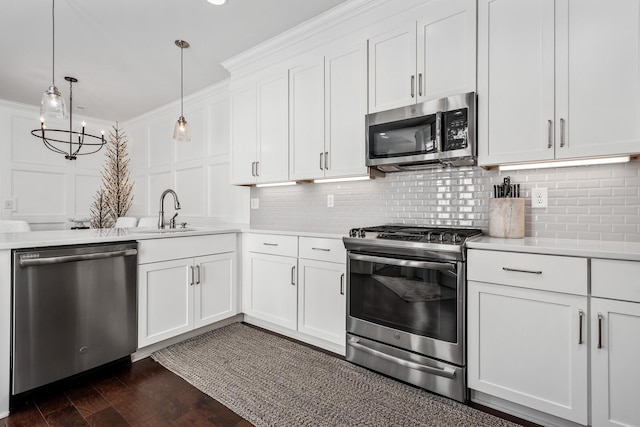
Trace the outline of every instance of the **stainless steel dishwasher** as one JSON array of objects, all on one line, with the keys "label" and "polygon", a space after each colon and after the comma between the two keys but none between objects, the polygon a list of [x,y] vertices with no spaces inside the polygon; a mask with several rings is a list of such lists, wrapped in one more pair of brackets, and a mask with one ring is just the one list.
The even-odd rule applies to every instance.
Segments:
[{"label": "stainless steel dishwasher", "polygon": [[15,395],[125,357],[137,350],[137,242],[119,242],[117,243],[68,246],[13,250],[12,387],[12,394]]}]

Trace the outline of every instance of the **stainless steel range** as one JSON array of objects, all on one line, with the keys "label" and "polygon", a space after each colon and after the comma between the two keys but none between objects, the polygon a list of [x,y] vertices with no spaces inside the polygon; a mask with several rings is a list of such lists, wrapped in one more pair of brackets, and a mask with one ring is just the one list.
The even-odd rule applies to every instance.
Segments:
[{"label": "stainless steel range", "polygon": [[465,325],[466,260],[465,241],[482,236],[482,231],[478,229],[437,228],[400,225],[385,225],[373,227],[354,229],[343,240],[348,253],[347,279],[347,331],[346,358],[351,362],[460,401],[467,400],[466,372]]}]

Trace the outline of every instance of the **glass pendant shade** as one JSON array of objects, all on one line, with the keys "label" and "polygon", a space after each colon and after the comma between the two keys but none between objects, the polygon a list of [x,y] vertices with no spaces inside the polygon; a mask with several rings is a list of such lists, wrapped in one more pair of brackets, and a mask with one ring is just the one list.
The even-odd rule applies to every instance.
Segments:
[{"label": "glass pendant shade", "polygon": [[53,118],[58,119],[66,119],[68,116],[66,105],[64,99],[58,89],[52,85],[43,93],[41,101],[40,117],[43,119],[49,119]]},{"label": "glass pendant shade", "polygon": [[188,124],[184,116],[180,116],[175,125],[173,135],[173,140],[177,142],[188,142],[191,140],[190,136],[190,132]]}]

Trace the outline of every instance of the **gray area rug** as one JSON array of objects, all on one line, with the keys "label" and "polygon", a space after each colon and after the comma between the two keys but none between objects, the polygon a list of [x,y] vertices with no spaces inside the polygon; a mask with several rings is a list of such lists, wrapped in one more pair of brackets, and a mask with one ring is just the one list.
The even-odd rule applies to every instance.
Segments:
[{"label": "gray area rug", "polygon": [[256,426],[513,426],[514,424],[450,400],[404,384],[305,346],[242,324],[236,323],[155,352],[151,357]]}]

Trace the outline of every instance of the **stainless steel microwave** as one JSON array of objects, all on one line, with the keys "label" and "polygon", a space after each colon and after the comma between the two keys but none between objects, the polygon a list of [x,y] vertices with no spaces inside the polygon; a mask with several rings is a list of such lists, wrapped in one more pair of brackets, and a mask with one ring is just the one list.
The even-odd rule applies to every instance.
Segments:
[{"label": "stainless steel microwave", "polygon": [[472,92],[376,113],[368,114],[365,119],[366,125],[366,165],[387,172],[422,169],[436,166],[464,166],[477,164],[476,131],[476,94]]}]

